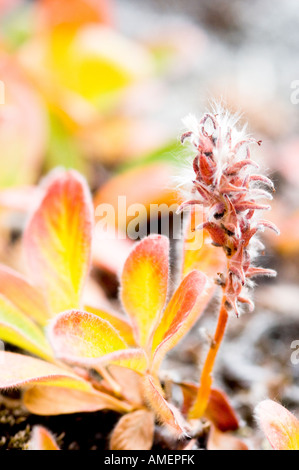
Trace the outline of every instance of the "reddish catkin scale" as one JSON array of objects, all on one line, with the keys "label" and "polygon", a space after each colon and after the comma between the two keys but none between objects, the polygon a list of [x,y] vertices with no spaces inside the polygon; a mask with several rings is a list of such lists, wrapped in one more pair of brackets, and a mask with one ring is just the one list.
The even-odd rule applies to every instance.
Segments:
[{"label": "reddish catkin scale", "polygon": [[262,141],[257,141],[251,137],[244,135],[244,130],[237,130],[235,126],[236,119],[221,111],[216,114],[206,113],[198,123],[195,118],[189,117],[185,121],[192,129],[183,134],[182,142],[188,139],[192,142],[197,152],[193,162],[193,168],[195,175],[191,190],[192,200],[182,203],[181,210],[189,205],[200,204],[204,207],[205,220],[198,229],[204,228],[209,232],[213,245],[223,248],[228,260],[228,267],[224,292],[227,308],[232,309],[239,315],[238,302],[247,303],[252,307],[252,302],[241,294],[241,287],[248,285],[246,280],[256,275],[275,275],[274,271],[261,268],[257,268],[252,265],[253,255],[257,250],[257,244],[254,237],[259,230],[269,228],[279,233],[278,229],[272,224],[265,220],[255,222],[255,215],[258,211],[271,209],[269,205],[256,201],[261,198],[272,199],[270,192],[274,192],[274,186],[271,180],[262,174],[254,173],[260,166],[251,160],[249,146],[254,143],[260,145]]}]

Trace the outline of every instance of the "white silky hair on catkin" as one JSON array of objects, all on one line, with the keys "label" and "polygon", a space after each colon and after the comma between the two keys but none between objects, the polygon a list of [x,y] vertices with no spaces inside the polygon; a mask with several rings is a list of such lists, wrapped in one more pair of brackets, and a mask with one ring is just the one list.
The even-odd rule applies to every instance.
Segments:
[{"label": "white silky hair on catkin", "polygon": [[[206,113],[216,117],[218,124],[218,129],[214,129],[211,119],[208,118],[205,124],[205,130],[216,138],[220,137],[221,145],[214,147],[214,155],[217,165],[215,176],[215,182],[219,181],[226,166],[233,161],[238,161],[244,159],[244,153],[249,143],[242,146],[234,154],[232,151],[237,144],[251,138],[247,131],[247,124],[243,125],[238,128],[238,124],[240,120],[240,114],[232,114],[220,104],[214,103],[212,106],[212,113]],[[184,127],[184,132],[192,132],[186,145],[187,150],[182,157],[179,173],[175,178],[176,186],[186,198],[189,197],[192,191],[192,182],[194,178],[194,174],[192,162],[197,153],[196,147],[199,145],[201,130],[200,120],[194,114],[190,114],[181,119]],[[229,143],[228,136],[230,135],[231,143]]]}]

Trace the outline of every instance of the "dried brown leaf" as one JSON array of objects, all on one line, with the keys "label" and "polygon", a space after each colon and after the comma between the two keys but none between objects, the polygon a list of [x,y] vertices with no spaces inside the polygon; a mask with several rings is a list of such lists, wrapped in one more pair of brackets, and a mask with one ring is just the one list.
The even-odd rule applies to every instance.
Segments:
[{"label": "dried brown leaf", "polygon": [[112,433],[110,443],[110,450],[149,450],[152,448],[154,433],[154,416],[152,412],[144,409],[140,409],[131,413],[124,415],[119,421]]}]

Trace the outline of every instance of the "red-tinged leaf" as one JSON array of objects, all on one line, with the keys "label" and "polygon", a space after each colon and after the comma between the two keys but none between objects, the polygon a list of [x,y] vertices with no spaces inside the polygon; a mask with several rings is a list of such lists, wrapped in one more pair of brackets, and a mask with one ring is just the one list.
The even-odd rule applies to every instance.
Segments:
[{"label": "red-tinged leaf", "polygon": [[224,433],[220,431],[214,426],[212,424],[209,436],[207,446],[207,450],[248,450],[248,446],[244,442],[237,438],[227,433]]},{"label": "red-tinged leaf", "polygon": [[89,268],[90,260],[93,216],[90,196],[85,182],[76,171],[68,171],[59,173],[51,177],[44,198],[30,220],[24,238],[25,253],[30,273],[36,284],[42,287],[53,315],[65,310],[79,307],[81,293]]},{"label": "red-tinged leaf", "polygon": [[149,366],[148,359],[143,349],[139,348],[130,348],[120,351],[116,352],[106,356],[106,360],[104,357],[102,362],[105,364],[113,364],[128,368],[134,371],[139,373],[143,373],[147,370]]},{"label": "red-tinged leaf", "polygon": [[122,275],[122,289],[121,296],[123,304],[132,321],[137,343],[142,347],[146,346],[149,340],[164,307],[167,295],[168,273],[169,240],[163,236],[153,235],[144,239],[136,245],[125,263]]},{"label": "red-tinged leaf", "polygon": [[32,435],[28,445],[28,449],[31,450],[39,450],[39,451],[43,450],[47,451],[54,450],[60,450],[53,436],[48,430],[41,426],[34,426],[33,430],[32,431]]},{"label": "red-tinged leaf", "polygon": [[130,323],[124,315],[121,315],[115,312],[109,312],[106,310],[96,308],[87,306],[85,309],[88,312],[92,313],[97,316],[104,320],[108,321],[117,331],[127,344],[134,346],[135,344],[132,327]]},{"label": "red-tinged leaf", "polygon": [[234,431],[238,429],[239,425],[238,419],[235,412],[231,406],[229,402],[228,398],[225,393],[217,389],[212,389],[210,395],[209,402],[206,410],[205,415],[217,428],[219,430],[223,432],[228,431]]},{"label": "red-tinged leaf", "polygon": [[113,410],[122,413],[131,411],[132,407],[128,404],[117,399],[107,394],[92,389],[88,390],[82,390],[67,388],[59,388],[52,386],[40,386],[36,385],[26,390],[23,397],[24,404],[30,412],[39,415],[48,416],[86,412],[93,412],[105,409]]},{"label": "red-tinged leaf", "polygon": [[[232,408],[225,393],[217,389],[212,389],[210,395],[208,405],[204,416],[215,425],[221,432],[238,430],[239,422],[235,412]],[[198,385],[191,383],[184,382],[179,384],[181,388],[183,396],[183,401],[182,412],[186,417],[194,403],[198,392]]]},{"label": "red-tinged leaf", "polygon": [[42,295],[39,290],[34,287],[24,278],[19,274],[11,269],[3,265],[0,265],[0,294],[10,301],[13,305],[26,315],[42,325],[47,323],[49,316],[48,308]]},{"label": "red-tinged leaf", "polygon": [[264,400],[255,408],[256,415],[259,425],[268,439],[274,450],[299,450],[299,420],[283,406],[271,400]]},{"label": "red-tinged leaf", "polygon": [[142,378],[142,385],[143,395],[148,405],[154,412],[158,420],[170,430],[177,437],[181,436],[186,435],[189,430],[188,426],[183,417],[177,408],[171,404],[167,402],[163,396],[163,391],[160,385],[155,381],[153,377],[147,375]]},{"label": "red-tinged leaf", "polygon": [[44,361],[20,354],[0,351],[0,361],[1,365],[0,378],[0,389],[8,389],[14,387],[22,387],[34,384],[45,385],[59,387],[65,387],[88,391],[91,389],[91,385],[69,370]]},{"label": "red-tinged leaf", "polygon": [[115,328],[106,320],[99,317],[91,313],[73,310],[73,311],[64,312],[57,316],[52,322],[48,330],[48,334],[50,342],[57,357],[71,363],[88,367],[96,368],[108,363],[112,363],[128,367],[141,372],[145,371],[148,366],[148,362],[143,350],[138,348],[134,349],[128,347],[126,343]]},{"label": "red-tinged leaf", "polygon": [[154,416],[152,412],[145,409],[140,409],[124,416],[120,419],[113,431],[111,436],[110,445],[110,450],[149,450],[152,448],[154,435]]},{"label": "red-tinged leaf", "polygon": [[29,318],[9,301],[0,294],[0,339],[10,343],[18,347],[26,350],[45,359],[49,359],[53,358],[52,351],[41,329]]},{"label": "red-tinged leaf", "polygon": [[61,359],[77,363],[85,363],[85,360],[101,358],[103,356],[127,349],[127,345],[117,332],[108,321],[101,318],[91,313],[74,310],[62,313],[53,320],[48,331],[48,336],[56,355]]},{"label": "red-tinged leaf", "polygon": [[153,367],[156,371],[163,358],[168,351],[176,345],[183,335],[187,333],[201,314],[207,302],[206,296],[204,291],[207,279],[206,276],[198,271],[191,271],[183,280],[167,306],[156,330],[154,334],[152,350],[153,350]]}]

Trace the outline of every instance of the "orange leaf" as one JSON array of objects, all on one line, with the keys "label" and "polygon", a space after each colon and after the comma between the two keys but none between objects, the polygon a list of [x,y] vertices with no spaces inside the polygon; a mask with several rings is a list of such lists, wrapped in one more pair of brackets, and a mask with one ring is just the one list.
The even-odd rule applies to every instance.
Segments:
[{"label": "orange leaf", "polygon": [[[299,211],[296,207],[294,211],[283,202],[285,201],[279,201],[275,200],[272,208],[271,213],[267,219],[278,226],[281,232],[279,237],[271,230],[266,230],[263,236],[281,255],[289,257],[298,255],[299,247]],[[293,170],[293,174],[297,174]]]},{"label": "orange leaf", "polygon": [[36,385],[25,391],[23,399],[24,404],[30,412],[39,415],[48,416],[75,413],[84,412],[93,412],[105,409],[113,410],[121,413],[131,411],[131,406],[107,394],[93,390],[92,389],[87,391],[67,388],[59,388],[51,386],[40,386]]},{"label": "orange leaf", "polygon": [[78,28],[90,23],[106,22],[110,22],[110,2],[107,0],[72,0],[72,5],[71,9],[68,0],[40,0],[35,7],[37,16],[36,19],[37,27],[43,30],[48,28],[51,29],[60,26],[64,28],[69,27]]},{"label": "orange leaf", "polygon": [[154,368],[156,371],[167,351],[176,345],[183,335],[187,333],[202,312],[207,302],[204,292],[206,281],[206,276],[198,271],[191,271],[183,280],[167,306],[164,313],[154,334],[153,341],[153,345],[152,349],[154,354],[153,363]]},{"label": "orange leaf", "polygon": [[45,325],[49,316],[48,308],[41,293],[24,279],[21,275],[9,268],[3,265],[0,265],[0,293],[28,317],[29,317],[42,325]]},{"label": "orange leaf", "polygon": [[152,412],[144,409],[140,409],[124,416],[120,419],[113,431],[111,436],[110,445],[110,450],[150,450],[153,444],[154,430],[154,416]]},{"label": "orange leaf", "polygon": [[24,236],[25,252],[30,272],[36,283],[43,288],[49,305],[53,314],[72,308],[79,307],[82,288],[89,269],[92,231],[92,207],[88,190],[85,182],[76,171],[68,171],[52,175],[44,197],[31,219]]},{"label": "orange leaf", "polygon": [[163,396],[163,391],[160,385],[155,381],[153,377],[147,375],[142,378],[142,388],[144,397],[149,406],[155,413],[159,421],[175,434],[176,437],[187,435],[188,427],[187,423],[184,420],[178,409],[171,404],[166,401]]},{"label": "orange leaf", "polygon": [[127,208],[136,203],[142,204],[146,210],[145,218],[149,217],[151,204],[157,204],[155,205],[165,204],[169,206],[178,202],[179,198],[179,194],[174,187],[173,175],[174,167],[168,164],[159,162],[161,163],[153,163],[129,169],[117,175],[102,186],[96,194],[94,200],[94,204],[95,208],[103,204],[111,204],[115,211],[115,215],[111,221],[112,228],[115,224],[125,232],[130,222],[135,216],[127,215],[127,211],[123,209],[119,201],[119,196],[123,197],[126,202]]},{"label": "orange leaf", "polygon": [[255,409],[256,414],[259,424],[269,441],[272,447],[276,450],[299,450],[299,420],[283,406],[271,400],[264,400]]},{"label": "orange leaf", "polygon": [[48,385],[59,387],[67,387],[82,390],[91,390],[91,385],[90,384],[75,374],[66,369],[44,361],[20,354],[0,351],[0,361],[1,365],[0,380],[0,389],[7,389],[13,387],[22,387],[33,384]]},{"label": "orange leaf", "polygon": [[47,450],[45,451],[54,450],[60,450],[53,436],[48,430],[41,426],[34,426],[33,430],[32,431],[32,436],[29,442],[29,450]]},{"label": "orange leaf", "polygon": [[136,245],[126,261],[123,271],[121,281],[122,287],[121,296],[125,309],[132,320],[137,343],[142,347],[146,346],[160,316],[165,304],[167,294],[168,272],[168,263],[169,241],[165,236],[152,235],[144,239]]}]

